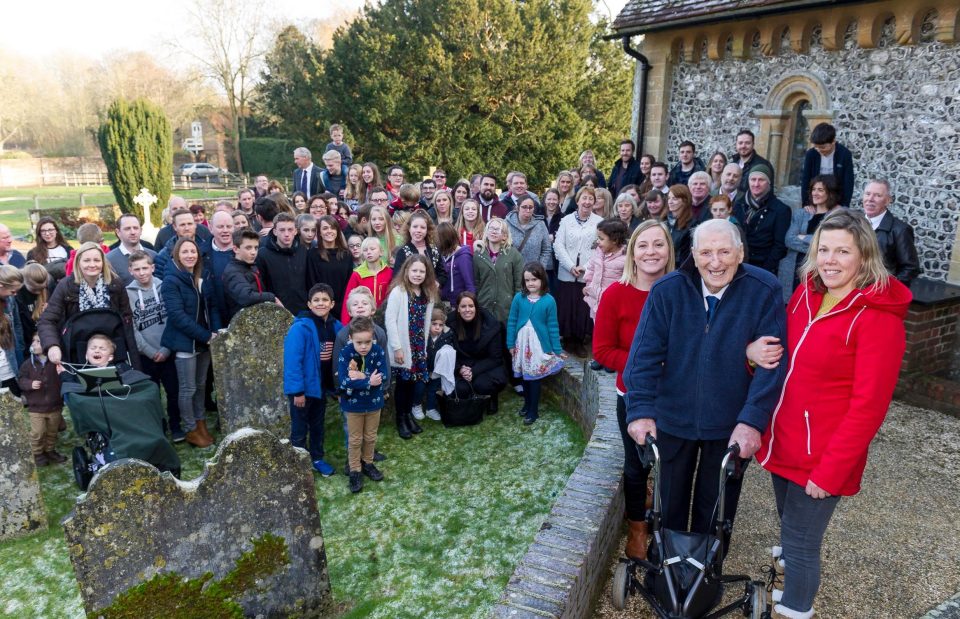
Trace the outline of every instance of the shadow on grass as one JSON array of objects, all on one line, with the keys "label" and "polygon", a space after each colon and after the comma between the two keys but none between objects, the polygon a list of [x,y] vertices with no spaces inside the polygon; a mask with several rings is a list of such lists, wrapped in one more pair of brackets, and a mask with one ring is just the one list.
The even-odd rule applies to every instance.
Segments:
[{"label": "shadow on grass", "polygon": [[[586,442],[577,426],[549,399],[543,403],[540,420],[528,428],[516,414],[522,401],[512,394],[501,396],[501,412],[470,428],[445,429],[439,422],[421,421],[424,432],[408,442],[398,438],[392,420],[382,420],[377,448],[389,458],[378,465],[386,477],[381,483],[367,482],[361,494],[351,495],[343,471],[346,455],[338,409],[328,410],[325,443],[327,460],[337,468],[336,476],[315,479],[334,601],[346,617],[484,617],[499,598],[509,578],[581,456]],[[50,527],[47,532],[0,544],[0,617],[83,617],[82,606],[59,521],[71,510],[77,492],[69,465],[39,469]],[[192,449],[183,443],[177,445],[186,479],[195,478],[214,451]],[[72,433],[60,443],[63,454],[78,441]]]}]

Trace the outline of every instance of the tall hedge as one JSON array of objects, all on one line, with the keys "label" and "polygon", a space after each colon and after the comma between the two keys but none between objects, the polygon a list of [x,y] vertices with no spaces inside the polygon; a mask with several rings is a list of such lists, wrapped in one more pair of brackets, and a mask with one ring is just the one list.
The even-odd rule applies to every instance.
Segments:
[{"label": "tall hedge", "polygon": [[98,137],[101,153],[107,168],[109,181],[122,213],[133,213],[143,219],[142,208],[133,201],[143,187],[158,197],[158,203],[151,209],[151,221],[159,226],[162,207],[166,204],[172,190],[173,156],[171,127],[164,113],[157,107],[145,100],[129,101],[120,99],[113,102],[107,111],[105,121],[99,126]]},{"label": "tall hedge", "polygon": [[[294,167],[293,156],[294,149],[304,145],[288,139],[280,138],[242,138],[240,142],[240,150],[245,169],[251,176],[263,174],[277,180],[291,179]],[[321,152],[312,152],[314,162],[320,164]]]}]

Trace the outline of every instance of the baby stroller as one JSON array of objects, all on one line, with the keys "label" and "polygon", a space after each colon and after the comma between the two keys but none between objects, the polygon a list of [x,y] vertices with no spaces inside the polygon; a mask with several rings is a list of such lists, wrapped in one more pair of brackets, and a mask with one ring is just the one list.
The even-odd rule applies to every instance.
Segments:
[{"label": "baby stroller", "polygon": [[[163,415],[159,390],[147,375],[132,368],[126,344],[123,320],[119,314],[110,309],[95,309],[78,313],[67,320],[62,335],[63,372],[61,376],[62,392],[77,434],[84,439],[86,449],[82,446],[75,447],[72,454],[75,481],[81,490],[86,490],[96,472],[112,461],[123,458],[137,458],[180,476],[180,459],[165,437],[162,424]],[[95,334],[106,335],[116,347],[112,364],[105,367],[88,366],[85,359],[88,340]]]},{"label": "baby stroller", "polygon": [[[653,505],[646,515],[652,537],[648,560],[622,559],[615,570],[612,586],[612,601],[617,609],[624,609],[628,595],[639,594],[644,597],[658,617],[662,619],[715,619],[738,611],[752,619],[769,619],[765,583],[746,576],[731,576],[722,574],[725,535],[731,532],[732,524],[725,516],[725,487],[728,479],[743,474],[738,444],[731,445],[722,461],[715,523],[712,531],[705,534],[663,529],[661,519],[660,474],[660,458],[656,443],[652,436],[647,435],[644,446],[637,446],[642,464],[653,469]],[[745,592],[732,602],[719,609],[726,587],[743,582]]]}]

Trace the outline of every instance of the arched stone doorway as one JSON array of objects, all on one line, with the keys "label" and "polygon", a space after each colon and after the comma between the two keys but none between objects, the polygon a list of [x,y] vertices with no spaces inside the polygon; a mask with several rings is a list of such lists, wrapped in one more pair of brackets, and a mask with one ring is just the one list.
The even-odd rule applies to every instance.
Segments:
[{"label": "arched stone doorway", "polygon": [[821,122],[830,122],[833,117],[832,104],[822,80],[813,74],[804,72],[789,74],[770,90],[763,109],[757,113],[760,123],[760,142],[756,149],[771,161],[778,183],[782,187],[799,183],[804,153],[809,146],[809,131]]}]

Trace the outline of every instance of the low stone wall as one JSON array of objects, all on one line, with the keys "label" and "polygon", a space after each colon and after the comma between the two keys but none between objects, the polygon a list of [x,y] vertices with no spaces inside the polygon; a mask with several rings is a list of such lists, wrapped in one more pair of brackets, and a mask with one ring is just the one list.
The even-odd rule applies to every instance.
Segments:
[{"label": "low stone wall", "polygon": [[561,403],[561,408],[575,420],[589,439],[582,458],[509,581],[506,590],[491,615],[498,618],[587,617],[606,580],[608,564],[620,538],[624,505],[621,484],[623,449],[616,418],[616,393],[614,375],[586,370],[582,361],[569,361],[564,371],[549,380],[547,387]]}]

